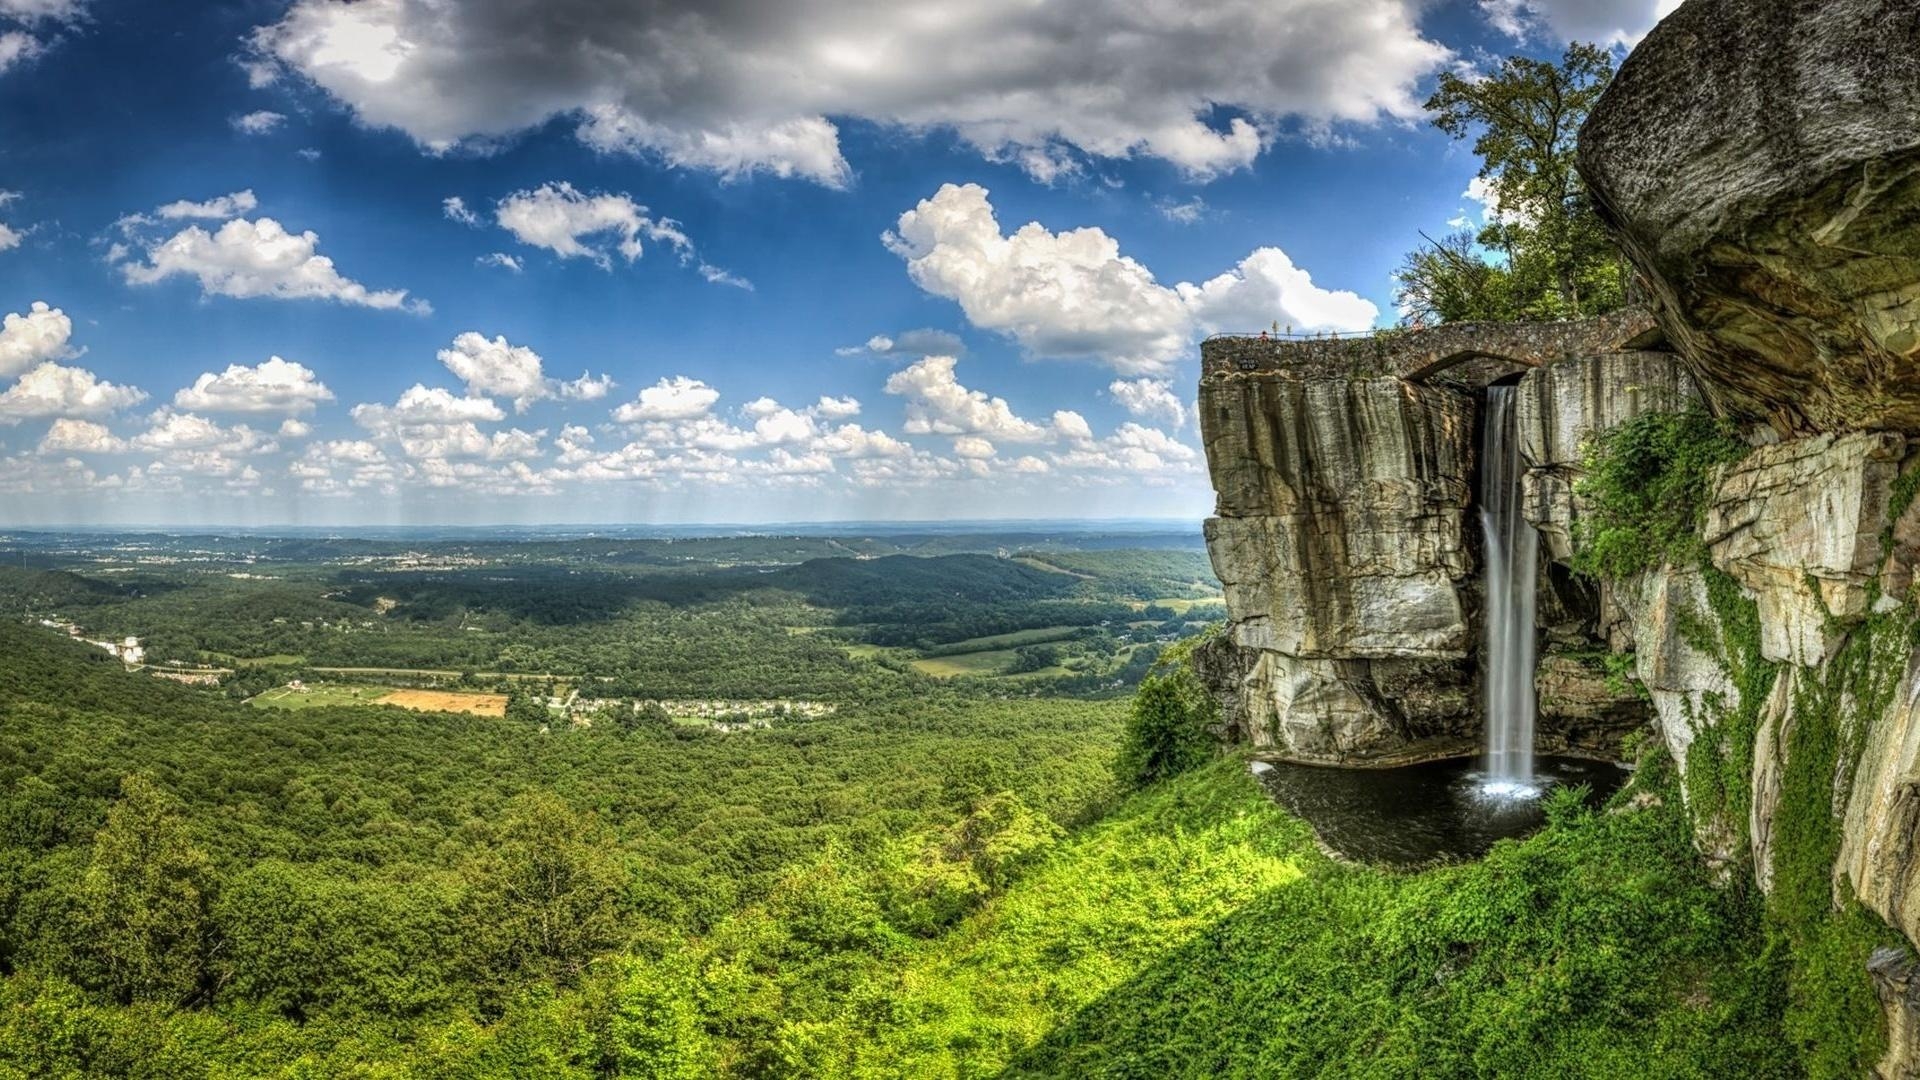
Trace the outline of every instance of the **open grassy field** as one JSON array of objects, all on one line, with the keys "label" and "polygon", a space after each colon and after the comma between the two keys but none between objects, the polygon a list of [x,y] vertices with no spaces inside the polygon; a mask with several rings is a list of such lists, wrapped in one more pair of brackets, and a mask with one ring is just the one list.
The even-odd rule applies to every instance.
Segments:
[{"label": "open grassy field", "polygon": [[1166,608],[1178,615],[1184,615],[1197,604],[1219,602],[1222,597],[1216,596],[1199,598],[1159,598],[1146,602],[1135,603],[1136,608],[1142,610],[1149,606],[1157,606]]},{"label": "open grassy field", "polygon": [[249,703],[258,708],[298,709],[371,704],[394,692],[394,688],[385,686],[337,684],[314,684],[295,689],[286,685],[268,690],[252,698]]},{"label": "open grassy field", "polygon": [[[1053,626],[978,637],[929,649],[910,663],[920,672],[938,678],[965,676],[992,676],[1002,674],[1013,663],[1017,649],[1032,645],[1062,641],[1071,638],[1085,628],[1070,626]],[[1055,666],[1043,670],[1022,674],[1043,675],[1066,674],[1066,669]]]},{"label": "open grassy field", "polygon": [[1016,648],[1022,646],[1066,640],[1086,628],[1062,625],[1051,627],[1036,628],[973,638],[944,645],[927,651],[927,655],[945,656]]},{"label": "open grassy field", "polygon": [[417,711],[461,712],[484,716],[501,717],[505,715],[507,696],[499,694],[409,689],[396,689],[377,700],[377,704],[393,705]]},{"label": "open grassy field", "polygon": [[938,678],[950,678],[960,676],[990,676],[1002,673],[1013,660],[1014,650],[1004,649],[919,658],[912,661],[912,666],[923,673]]},{"label": "open grassy field", "polygon": [[1083,580],[1092,580],[1094,575],[1068,569],[1060,566],[1034,555],[1016,557],[1015,561],[1028,566],[1045,571],[1064,575]]},{"label": "open grassy field", "polygon": [[[949,678],[961,676],[1001,676],[1015,660],[1015,649],[1000,649],[946,656],[924,657],[912,660],[912,666],[923,673],[938,678]],[[1008,678],[1047,677],[1069,674],[1065,667],[1056,665]]]}]

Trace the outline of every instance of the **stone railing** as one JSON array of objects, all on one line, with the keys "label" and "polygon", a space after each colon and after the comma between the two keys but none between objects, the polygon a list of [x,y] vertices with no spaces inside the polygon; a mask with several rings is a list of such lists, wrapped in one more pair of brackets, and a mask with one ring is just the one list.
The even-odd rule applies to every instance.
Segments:
[{"label": "stone railing", "polygon": [[1455,323],[1420,329],[1386,330],[1356,336],[1289,337],[1217,335],[1202,342],[1202,378],[1244,373],[1287,372],[1306,377],[1341,375],[1352,377],[1393,376],[1414,381],[1429,379],[1470,360],[1491,359],[1531,368],[1560,358],[1616,351],[1642,342],[1656,330],[1652,315],[1643,308],[1632,307],[1591,319],[1556,322],[1491,323]]}]

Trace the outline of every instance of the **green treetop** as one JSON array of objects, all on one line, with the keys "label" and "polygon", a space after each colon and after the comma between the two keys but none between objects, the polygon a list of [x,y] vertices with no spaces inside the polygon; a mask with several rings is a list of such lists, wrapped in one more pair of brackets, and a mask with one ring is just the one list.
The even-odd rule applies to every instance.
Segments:
[{"label": "green treetop", "polygon": [[1558,63],[1510,56],[1490,75],[1443,74],[1426,108],[1434,125],[1458,140],[1472,137],[1486,206],[1485,224],[1475,233],[1464,230],[1426,243],[1409,254],[1398,272],[1397,302],[1410,322],[1582,318],[1610,311],[1624,302],[1622,262],[1595,213],[1592,197],[1575,168],[1576,135],[1613,74],[1612,55],[1595,45],[1573,43]]}]

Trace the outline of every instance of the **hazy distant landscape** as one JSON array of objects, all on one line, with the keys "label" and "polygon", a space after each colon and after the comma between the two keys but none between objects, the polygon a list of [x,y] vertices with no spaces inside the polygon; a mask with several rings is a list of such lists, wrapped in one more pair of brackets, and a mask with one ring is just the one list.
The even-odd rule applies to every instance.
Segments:
[{"label": "hazy distant landscape", "polygon": [[1047,533],[964,530],[825,535],[459,540],[323,537],[23,534],[12,539],[0,577],[0,606],[23,619],[68,628],[71,637],[122,643],[135,638],[142,668],[175,677],[212,676],[241,698],[300,678],[309,697],[327,683],[384,678],[385,685],[509,692],[535,681],[547,699],[578,698],[588,712],[609,702],[704,697],[749,699],[844,690],[857,678],[963,677],[984,680],[981,692],[1114,694],[1137,682],[1162,647],[1222,617],[1219,594],[1195,535],[1184,531],[1116,533],[1067,526]]}]

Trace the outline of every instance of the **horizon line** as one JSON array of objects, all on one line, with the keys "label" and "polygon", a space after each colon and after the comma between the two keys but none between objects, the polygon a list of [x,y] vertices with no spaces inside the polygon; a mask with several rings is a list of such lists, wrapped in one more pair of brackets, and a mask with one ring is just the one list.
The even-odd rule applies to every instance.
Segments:
[{"label": "horizon line", "polygon": [[81,531],[163,531],[240,530],[256,532],[280,529],[316,530],[417,529],[475,530],[600,529],[730,529],[759,530],[797,528],[815,529],[835,526],[896,527],[1012,526],[1016,525],[1089,527],[1131,525],[1198,527],[1206,517],[1129,516],[1106,518],[1035,518],[1031,517],[896,519],[857,518],[792,520],[762,522],[716,521],[646,522],[593,521],[524,523],[493,522],[477,523],[319,523],[279,522],[252,524],[233,522],[176,523],[155,522],[0,524],[0,534]]}]

